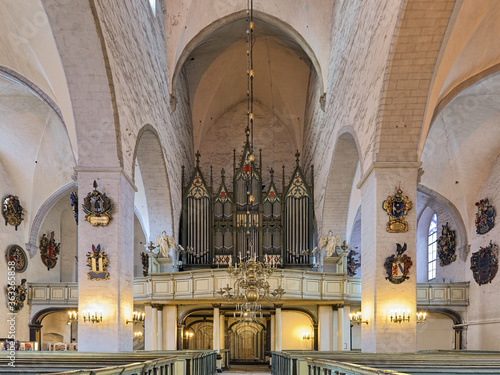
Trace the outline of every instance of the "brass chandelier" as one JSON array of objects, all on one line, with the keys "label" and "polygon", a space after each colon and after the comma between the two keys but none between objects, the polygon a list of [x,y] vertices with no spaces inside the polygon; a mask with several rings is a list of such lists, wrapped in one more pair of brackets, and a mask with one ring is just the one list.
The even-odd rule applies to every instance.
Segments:
[{"label": "brass chandelier", "polygon": [[276,268],[267,263],[263,263],[250,257],[246,261],[242,261],[234,267],[231,264],[228,269],[228,273],[235,278],[234,289],[228,285],[217,292],[226,300],[238,302],[235,310],[234,317],[238,314],[239,319],[245,321],[255,321],[258,316],[262,319],[262,308],[259,301],[265,300],[271,302],[280,300],[285,291],[281,286],[275,289],[271,292],[267,278],[272,275]]},{"label": "brass chandelier", "polygon": [[248,157],[252,167],[248,170],[247,187],[246,237],[247,250],[245,258],[240,255],[240,261],[228,267],[228,272],[235,280],[233,287],[227,286],[216,292],[225,300],[237,302],[234,318],[238,315],[240,320],[247,322],[255,322],[258,316],[262,319],[262,307],[259,301],[264,300],[270,302],[279,301],[285,292],[281,285],[272,291],[267,279],[276,269],[276,265],[259,261],[257,251],[254,250],[250,234],[251,221],[250,212],[255,199],[252,193],[251,172],[254,168],[255,158],[253,154],[253,123],[254,119],[253,108],[253,81],[254,77],[253,62],[254,27],[253,16],[253,0],[247,0],[247,28],[246,32],[247,50],[247,119],[246,134],[250,139],[251,153]]}]

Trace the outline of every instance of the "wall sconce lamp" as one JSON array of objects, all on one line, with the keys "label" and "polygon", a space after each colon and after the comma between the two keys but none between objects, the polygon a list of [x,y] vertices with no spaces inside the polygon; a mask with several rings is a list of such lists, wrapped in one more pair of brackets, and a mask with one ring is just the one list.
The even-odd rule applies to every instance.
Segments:
[{"label": "wall sconce lamp", "polygon": [[145,313],[137,311],[134,311],[133,314],[132,320],[128,320],[127,319],[126,324],[131,323],[139,323],[144,321],[145,317]]},{"label": "wall sconce lamp", "polygon": [[303,340],[308,340],[312,339],[312,336],[310,332],[303,332],[303,337],[302,335]]},{"label": "wall sconce lamp", "polygon": [[135,332],[134,333],[134,338],[141,339],[143,338],[143,333],[139,331]]},{"label": "wall sconce lamp", "polygon": [[78,315],[77,311],[68,311],[68,323],[66,324],[71,325],[73,323],[77,323],[78,321]]},{"label": "wall sconce lamp", "polygon": [[410,320],[410,310],[403,311],[399,309],[398,311],[392,310],[391,313],[390,318],[391,322],[396,323],[409,322]]},{"label": "wall sconce lamp", "polygon": [[188,339],[192,338],[194,335],[194,333],[190,331],[186,331],[185,334],[185,338]]},{"label": "wall sconce lamp", "polygon": [[350,320],[351,325],[359,325],[363,323],[369,324],[368,323],[367,319],[363,321],[362,314],[361,310],[356,312],[352,313],[349,314]]},{"label": "wall sconce lamp", "polygon": [[416,314],[417,324],[424,324],[426,323],[427,313],[425,312],[417,312]]},{"label": "wall sconce lamp", "polygon": [[84,323],[90,322],[93,323],[101,323],[103,319],[102,316],[102,312],[96,313],[98,312],[92,311],[84,311],[83,313],[83,317]]}]

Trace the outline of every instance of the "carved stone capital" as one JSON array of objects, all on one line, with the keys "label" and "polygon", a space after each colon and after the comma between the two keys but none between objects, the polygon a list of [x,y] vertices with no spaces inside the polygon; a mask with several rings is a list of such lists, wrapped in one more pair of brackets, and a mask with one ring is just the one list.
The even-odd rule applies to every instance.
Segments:
[{"label": "carved stone capital", "polygon": [[280,310],[283,306],[283,304],[274,304],[275,309],[276,308],[280,308]]},{"label": "carved stone capital", "polygon": [[214,303],[212,304],[213,308],[220,308],[221,306],[221,304],[219,303]]},{"label": "carved stone capital", "polygon": [[162,311],[164,306],[163,304],[151,304],[151,307],[156,309],[160,311]]}]

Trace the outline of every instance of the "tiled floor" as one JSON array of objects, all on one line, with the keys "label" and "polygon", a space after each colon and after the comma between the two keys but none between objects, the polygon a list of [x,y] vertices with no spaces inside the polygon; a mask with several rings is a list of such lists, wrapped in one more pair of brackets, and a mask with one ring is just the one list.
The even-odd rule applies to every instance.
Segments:
[{"label": "tiled floor", "polygon": [[238,375],[243,374],[256,375],[260,375],[271,374],[271,371],[268,365],[231,365],[230,369],[222,372],[223,375]]}]

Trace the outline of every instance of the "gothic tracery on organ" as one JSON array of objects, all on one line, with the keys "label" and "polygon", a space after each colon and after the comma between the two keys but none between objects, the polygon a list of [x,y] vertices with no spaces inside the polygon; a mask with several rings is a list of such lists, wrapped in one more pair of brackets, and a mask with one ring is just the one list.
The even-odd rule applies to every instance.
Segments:
[{"label": "gothic tracery on organ", "polygon": [[290,179],[286,185],[284,166],[281,193],[274,182],[274,170],[270,169],[270,181],[267,187],[262,185],[262,156],[257,164],[247,136],[246,142],[239,163],[233,158],[232,186],[227,183],[226,172],[222,169],[220,186],[213,186],[211,175],[209,185],[200,167],[200,153],[196,153],[196,165],[186,186],[183,185],[183,203],[180,242],[184,248],[190,249],[184,256],[183,262],[187,265],[195,265],[228,264],[229,258],[234,262],[243,260],[247,257],[255,256],[262,261],[281,265],[309,265],[312,261],[309,250],[313,244],[313,186],[308,184],[305,174],[299,164],[299,152],[296,153],[296,165]]}]

